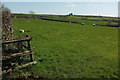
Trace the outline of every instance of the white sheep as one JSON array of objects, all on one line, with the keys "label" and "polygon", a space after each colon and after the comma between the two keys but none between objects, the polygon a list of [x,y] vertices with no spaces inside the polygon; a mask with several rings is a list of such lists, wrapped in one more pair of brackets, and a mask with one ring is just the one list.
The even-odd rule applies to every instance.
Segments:
[{"label": "white sheep", "polygon": [[84,23],[81,24],[84,25]]},{"label": "white sheep", "polygon": [[21,28],[20,33],[24,33],[24,29],[23,31]]},{"label": "white sheep", "polygon": [[94,27],[96,24],[93,24]]}]

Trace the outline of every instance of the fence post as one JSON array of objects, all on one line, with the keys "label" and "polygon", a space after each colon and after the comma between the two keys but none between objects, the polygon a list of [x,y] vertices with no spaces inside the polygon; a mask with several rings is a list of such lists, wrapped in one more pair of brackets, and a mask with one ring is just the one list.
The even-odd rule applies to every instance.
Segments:
[{"label": "fence post", "polygon": [[[31,49],[31,45],[30,40],[26,42],[28,42],[28,48],[32,53]],[[34,61],[33,54],[30,54],[31,63],[32,62]],[[29,37],[29,35],[26,35],[26,37]]]}]

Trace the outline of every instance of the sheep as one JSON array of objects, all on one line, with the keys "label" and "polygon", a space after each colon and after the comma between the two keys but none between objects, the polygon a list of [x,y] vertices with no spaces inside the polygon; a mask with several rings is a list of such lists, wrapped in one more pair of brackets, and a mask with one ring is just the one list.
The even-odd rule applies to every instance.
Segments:
[{"label": "sheep", "polygon": [[84,23],[81,23],[81,25],[84,25]]},{"label": "sheep", "polygon": [[24,29],[23,31],[21,28],[20,33],[24,33]]},{"label": "sheep", "polygon": [[93,24],[94,27],[96,24]]}]

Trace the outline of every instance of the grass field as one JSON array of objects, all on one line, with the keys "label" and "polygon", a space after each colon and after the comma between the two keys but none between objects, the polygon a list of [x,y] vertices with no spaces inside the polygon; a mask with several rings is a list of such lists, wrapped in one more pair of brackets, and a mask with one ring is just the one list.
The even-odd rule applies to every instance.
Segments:
[{"label": "grass field", "polygon": [[[93,27],[92,25],[87,25],[73,24],[60,22],[50,21],[31,19],[17,18],[13,18],[14,30],[14,34],[17,36],[22,36],[26,34],[31,34],[29,35],[33,37],[32,43],[32,47],[35,52],[34,57],[38,64],[27,67],[27,68],[16,71],[13,72],[14,76],[12,77],[21,76],[19,75],[33,74],[33,76],[40,76],[50,78],[77,78],[97,78],[108,77],[106,78],[114,77],[118,77],[118,32],[118,28],[97,26]],[[26,32],[22,34],[18,33],[20,29],[24,29]],[[90,23],[89,20],[88,23]]]},{"label": "grass field", "polygon": [[[117,18],[113,18],[101,17],[87,17],[81,16],[83,17],[79,16],[80,17],[76,16],[73,16],[61,17],[58,15],[37,15],[35,16],[39,16],[49,19],[57,20],[68,21],[72,21],[77,22],[84,23],[88,25],[96,24],[100,24],[104,25],[108,24],[109,19],[110,20],[115,19],[113,20],[117,20]],[[103,19],[107,19],[108,21],[91,21],[94,20],[102,20]],[[117,26],[118,22],[113,22],[110,24],[114,24],[112,25],[116,24]],[[82,20],[82,18],[83,18],[92,19],[90,20]]]},{"label": "grass field", "polygon": [[[85,23],[85,25],[89,25],[98,24],[103,25],[107,25],[109,21],[114,20],[118,21],[118,18],[116,17],[101,17],[97,16],[99,17],[89,16],[72,16],[58,15],[42,15],[34,14],[34,16],[38,17],[47,18],[45,19],[59,20],[65,21],[69,21],[73,22],[71,21],[81,23]],[[119,23],[117,22],[111,22],[111,25],[116,25]],[[19,14],[22,15],[29,15],[27,14]],[[105,20],[104,19],[108,21],[103,21],[101,20]],[[30,13],[29,16],[31,15]],[[85,20],[83,20],[84,18]],[[86,19],[87,19],[88,20],[86,20]],[[95,22],[95,20],[96,20],[96,21]]]}]

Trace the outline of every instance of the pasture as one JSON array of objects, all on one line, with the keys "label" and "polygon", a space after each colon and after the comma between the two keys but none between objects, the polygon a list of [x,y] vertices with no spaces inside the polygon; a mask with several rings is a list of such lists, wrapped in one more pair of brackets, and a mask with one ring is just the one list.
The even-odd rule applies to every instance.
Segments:
[{"label": "pasture", "polygon": [[[13,76],[11,77],[25,76],[29,76],[27,75],[31,74],[36,77],[39,76],[47,78],[104,78],[102,77],[109,78],[117,78],[118,76],[118,28],[112,27],[94,26],[94,27],[90,24],[99,23],[104,24],[107,22],[91,21],[82,21],[87,24],[86,25],[74,24],[59,22],[43,20],[35,19],[16,18],[12,18],[14,26],[14,35],[21,37],[25,36],[25,34],[29,34],[33,39],[31,43],[32,43],[32,47],[35,52],[34,57],[38,64],[30,66],[26,68],[18,70],[13,72]],[[25,30],[25,32],[20,34],[19,30],[21,29]]]},{"label": "pasture", "polygon": [[103,25],[109,25],[107,24],[113,25],[117,25],[118,23],[118,18],[114,17],[113,18],[111,17],[107,18],[109,17],[102,17],[96,16],[98,17],[92,16],[74,16],[60,15],[43,15],[33,14],[35,15],[28,14],[30,15],[24,14],[20,14],[18,15],[25,16],[31,16],[32,17],[33,16],[34,17],[47,19],[54,20],[66,21],[80,23],[84,23],[88,25],[96,24]]}]

